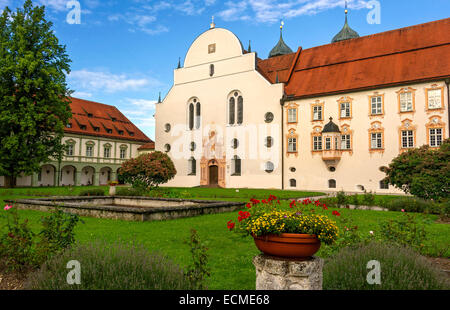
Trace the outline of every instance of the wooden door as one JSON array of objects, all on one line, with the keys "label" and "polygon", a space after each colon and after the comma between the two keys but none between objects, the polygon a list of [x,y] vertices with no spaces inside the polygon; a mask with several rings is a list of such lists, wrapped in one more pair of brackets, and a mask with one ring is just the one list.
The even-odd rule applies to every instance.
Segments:
[{"label": "wooden door", "polygon": [[209,167],[209,185],[218,185],[218,167],[217,165],[213,165]]}]

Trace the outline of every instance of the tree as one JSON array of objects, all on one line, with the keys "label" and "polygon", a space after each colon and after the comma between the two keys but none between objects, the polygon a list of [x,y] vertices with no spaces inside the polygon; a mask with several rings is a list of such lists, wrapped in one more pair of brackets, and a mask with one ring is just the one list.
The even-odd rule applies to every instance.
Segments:
[{"label": "tree", "polygon": [[143,154],[136,158],[129,159],[123,163],[119,171],[119,176],[127,183],[131,183],[133,187],[143,189],[150,189],[154,187],[157,187],[161,184],[167,183],[170,179],[174,178],[177,172],[173,163],[169,156],[165,153],[157,151],[147,154]]},{"label": "tree", "polygon": [[432,149],[428,146],[422,146],[421,148],[413,149],[399,155],[398,157],[394,158],[386,172],[387,176],[385,180],[396,187],[402,189],[405,193],[410,193],[418,197],[426,199],[448,199],[450,195],[450,139],[446,139],[442,144],[439,149]]},{"label": "tree", "polygon": [[70,73],[70,60],[67,55],[65,46],[60,45],[52,29],[53,24],[45,19],[45,7],[33,6],[32,1],[26,0],[23,8],[19,8],[13,13],[7,6],[0,17],[0,175],[5,175],[5,187],[15,186],[15,179],[22,174],[29,175],[39,171],[41,163],[47,162],[52,158],[60,158],[64,148],[61,142],[65,127],[71,117],[69,97],[71,93],[66,83],[66,74]]}]

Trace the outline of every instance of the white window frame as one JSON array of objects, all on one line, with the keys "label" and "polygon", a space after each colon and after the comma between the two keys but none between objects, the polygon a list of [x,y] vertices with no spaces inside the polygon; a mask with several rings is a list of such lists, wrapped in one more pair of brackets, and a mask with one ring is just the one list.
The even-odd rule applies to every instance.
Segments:
[{"label": "white window frame", "polygon": [[341,135],[341,150],[350,150],[351,148],[351,135],[349,134],[345,134],[347,135]]},{"label": "white window frame", "polygon": [[95,146],[91,145],[87,145],[86,148],[86,157],[93,157],[93,149],[94,151],[93,147]]},{"label": "white window frame", "polygon": [[314,136],[313,139],[313,150],[316,151],[322,151],[323,146],[322,143],[322,136]]},{"label": "white window frame", "polygon": [[297,152],[297,138],[293,137],[294,138],[288,138],[288,151],[289,153],[293,153]]},{"label": "white window frame", "polygon": [[[439,89],[429,89],[427,90],[428,102],[428,109],[441,109],[442,107],[442,91],[439,87]],[[431,103],[437,102],[438,100],[439,106],[433,107],[431,107]],[[435,95],[430,94],[431,92],[436,94],[433,94]]]},{"label": "white window frame", "polygon": [[401,133],[402,137],[401,138],[402,144],[402,148],[414,148],[414,131],[412,130],[402,130]]},{"label": "white window frame", "polygon": [[403,112],[412,112],[413,110],[413,93],[412,91],[408,91],[400,94],[400,111]]},{"label": "white window frame", "polygon": [[314,106],[313,109],[313,119],[314,121],[318,121],[323,120],[322,115],[322,106],[318,105],[319,106]]},{"label": "white window frame", "polygon": [[347,118],[351,117],[350,102],[343,102],[341,103],[340,104],[340,114],[341,118]]},{"label": "white window frame", "polygon": [[288,123],[297,123],[297,108],[289,108],[288,111]]},{"label": "white window frame", "polygon": [[432,147],[438,147],[442,144],[443,138],[443,129],[441,128],[430,128],[429,131],[429,140],[430,138],[429,145]]},{"label": "white window frame", "polygon": [[383,114],[383,100],[382,96],[375,96],[371,98],[371,115],[379,115]]},{"label": "white window frame", "polygon": [[381,132],[377,133],[371,133],[371,149],[382,149],[383,147],[383,133],[379,133]]}]

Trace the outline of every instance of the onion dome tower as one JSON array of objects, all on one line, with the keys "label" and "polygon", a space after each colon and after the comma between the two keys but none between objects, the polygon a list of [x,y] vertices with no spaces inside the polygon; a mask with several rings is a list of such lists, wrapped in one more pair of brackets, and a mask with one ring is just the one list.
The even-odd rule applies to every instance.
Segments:
[{"label": "onion dome tower", "polygon": [[269,54],[269,58],[288,54],[293,53],[293,52],[289,46],[285,43],[282,36],[282,32],[284,24],[284,23],[282,20],[280,27],[280,38],[276,46],[271,50]]},{"label": "onion dome tower", "polygon": [[345,23],[341,31],[333,38],[332,43],[334,43],[342,41],[351,39],[358,38],[360,37],[358,33],[351,28],[348,24],[348,12],[347,3],[346,1],[345,8]]}]

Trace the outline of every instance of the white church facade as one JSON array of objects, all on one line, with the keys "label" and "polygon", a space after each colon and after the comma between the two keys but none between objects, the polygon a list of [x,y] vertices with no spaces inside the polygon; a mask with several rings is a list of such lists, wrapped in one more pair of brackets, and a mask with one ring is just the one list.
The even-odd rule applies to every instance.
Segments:
[{"label": "white church facade", "polygon": [[188,51],[183,65],[174,71],[174,83],[167,96],[156,105],[156,150],[166,151],[175,163],[177,174],[166,186],[217,186],[229,188],[267,188],[330,191],[374,191],[378,193],[399,193],[400,191],[384,183],[384,169],[401,152],[424,145],[436,148],[449,136],[450,33],[450,19],[443,20],[368,36],[361,37],[348,26],[347,15],[344,27],[331,44],[303,50],[300,46],[294,53],[284,42],[282,36],[267,59],[260,59],[254,51],[244,49],[239,39],[232,32],[214,26],[195,39]]}]

